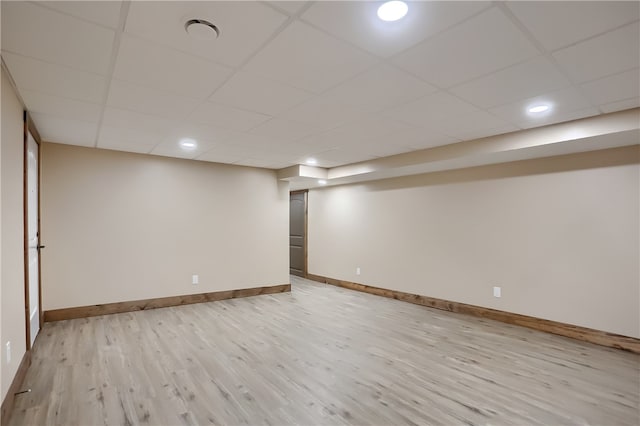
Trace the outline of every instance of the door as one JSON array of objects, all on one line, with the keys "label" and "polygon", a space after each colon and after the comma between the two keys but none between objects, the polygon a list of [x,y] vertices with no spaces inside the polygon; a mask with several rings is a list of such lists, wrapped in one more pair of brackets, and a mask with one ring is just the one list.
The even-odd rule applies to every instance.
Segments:
[{"label": "door", "polygon": [[290,274],[305,277],[307,272],[306,261],[307,263],[306,248],[306,230],[307,208],[306,204],[307,194],[306,190],[299,192],[292,192],[290,195]]},{"label": "door", "polygon": [[25,186],[25,215],[26,221],[25,238],[26,254],[25,258],[26,266],[26,304],[28,340],[29,348],[32,347],[41,325],[40,280],[40,249],[39,214],[39,145],[27,125],[27,135],[25,154],[26,179]]}]

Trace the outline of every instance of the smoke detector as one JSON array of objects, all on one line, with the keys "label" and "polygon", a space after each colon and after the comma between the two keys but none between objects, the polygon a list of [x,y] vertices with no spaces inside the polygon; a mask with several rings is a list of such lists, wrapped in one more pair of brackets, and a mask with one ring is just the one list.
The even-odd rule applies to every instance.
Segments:
[{"label": "smoke detector", "polygon": [[190,35],[196,38],[214,40],[218,38],[220,34],[219,28],[215,25],[208,21],[200,19],[189,19],[185,24],[185,31]]}]

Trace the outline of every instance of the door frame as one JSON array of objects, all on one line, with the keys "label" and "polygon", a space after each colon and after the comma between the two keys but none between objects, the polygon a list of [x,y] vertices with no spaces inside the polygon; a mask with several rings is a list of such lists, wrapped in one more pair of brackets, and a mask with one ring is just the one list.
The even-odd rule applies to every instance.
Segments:
[{"label": "door frame", "polygon": [[[38,147],[37,171],[38,187],[37,200],[38,198],[38,244],[40,244],[42,235],[41,230],[40,218],[41,212],[40,200],[41,152],[41,139],[39,134],[28,111],[24,111],[23,164],[23,207],[24,251],[25,305],[26,347],[28,351],[32,348],[31,341],[30,299],[29,276],[29,246],[28,223],[28,137],[30,132]],[[38,301],[40,328],[42,327],[44,317],[42,309],[41,263],[41,257],[39,253],[38,258]]]},{"label": "door frame", "polygon": [[289,195],[301,194],[304,194],[304,241],[303,252],[304,264],[303,277],[306,278],[308,277],[308,189],[290,191]]}]

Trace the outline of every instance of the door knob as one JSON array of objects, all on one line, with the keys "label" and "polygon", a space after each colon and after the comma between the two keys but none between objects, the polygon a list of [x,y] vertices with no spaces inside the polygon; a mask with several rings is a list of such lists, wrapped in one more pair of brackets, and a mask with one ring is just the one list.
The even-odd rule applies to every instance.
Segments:
[{"label": "door knob", "polygon": [[37,248],[39,250],[45,248],[45,245],[38,245]]}]

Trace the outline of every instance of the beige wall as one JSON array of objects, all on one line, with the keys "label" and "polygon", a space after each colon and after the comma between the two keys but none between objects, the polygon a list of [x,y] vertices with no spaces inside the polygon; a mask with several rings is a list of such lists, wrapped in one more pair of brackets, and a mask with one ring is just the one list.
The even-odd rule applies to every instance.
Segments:
[{"label": "beige wall", "polygon": [[[1,324],[3,324],[2,317],[2,281],[2,245],[0,242],[0,345],[4,344],[5,342],[3,338],[4,334],[1,329]],[[4,361],[0,355],[0,380],[0,402],[3,402],[5,394],[3,378],[3,369]],[[0,76],[1,81],[0,84],[0,96],[8,85],[5,82],[6,77],[3,67],[0,71],[1,75]],[[4,135],[0,135],[0,193],[1,195],[2,179],[2,140],[4,139]],[[1,242],[2,228],[2,198],[0,194],[0,240]],[[5,102],[2,100],[0,108],[0,115],[5,108]],[[0,128],[2,122],[4,119],[4,114],[0,119]],[[9,109],[9,102],[6,105]]]},{"label": "beige wall", "polygon": [[[277,181],[275,171],[45,143],[42,149],[42,241],[47,247],[42,256],[43,310],[104,303],[282,284],[288,283],[288,185]],[[199,274],[200,284],[191,285],[192,274]]]},{"label": "beige wall", "polygon": [[[0,259],[1,269],[1,343],[2,401],[4,399],[26,349],[25,305],[24,296],[24,261],[23,216],[23,109],[3,69],[2,71],[1,130],[0,154],[1,162],[1,255]],[[11,361],[7,364],[6,353],[6,344],[9,340],[11,344]]]},{"label": "beige wall", "polygon": [[[313,190],[309,194],[309,272],[313,274],[539,317],[640,338],[639,216],[639,147],[632,147],[416,176]],[[502,299],[492,297],[492,286],[502,286]],[[355,272],[357,267],[362,268],[360,277]]]}]

